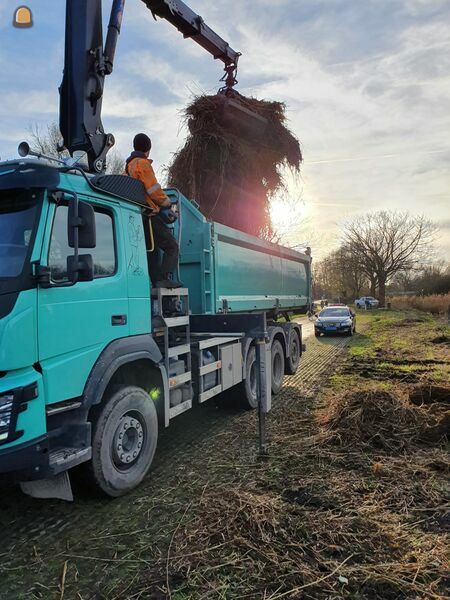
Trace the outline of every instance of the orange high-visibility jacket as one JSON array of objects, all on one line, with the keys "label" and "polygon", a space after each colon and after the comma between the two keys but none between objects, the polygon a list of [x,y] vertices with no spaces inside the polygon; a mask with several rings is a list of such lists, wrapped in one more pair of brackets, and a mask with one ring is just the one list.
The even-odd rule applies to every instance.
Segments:
[{"label": "orange high-visibility jacket", "polygon": [[155,212],[159,212],[161,206],[168,198],[158,182],[152,166],[152,160],[144,158],[136,157],[129,162],[126,170],[126,174],[139,180],[143,183],[146,191],[146,199],[148,204]]}]

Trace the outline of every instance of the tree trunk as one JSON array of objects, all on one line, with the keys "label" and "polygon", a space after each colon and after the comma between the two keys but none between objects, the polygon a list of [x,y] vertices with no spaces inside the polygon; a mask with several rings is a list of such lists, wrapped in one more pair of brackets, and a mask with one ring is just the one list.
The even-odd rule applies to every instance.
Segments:
[{"label": "tree trunk", "polygon": [[370,280],[370,292],[371,296],[375,297],[376,296],[377,282],[377,278],[375,277],[371,277]]},{"label": "tree trunk", "polygon": [[386,279],[383,277],[379,277],[378,281],[379,297],[379,304],[380,308],[384,308],[385,307],[386,287]]}]

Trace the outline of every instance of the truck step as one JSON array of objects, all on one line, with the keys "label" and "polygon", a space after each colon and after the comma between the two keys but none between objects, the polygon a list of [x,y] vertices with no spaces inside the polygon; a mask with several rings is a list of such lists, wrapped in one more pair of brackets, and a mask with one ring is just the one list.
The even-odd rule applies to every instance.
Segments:
[{"label": "truck step", "polygon": [[188,288],[177,288],[173,289],[169,288],[157,288],[152,290],[152,297],[157,298],[160,296],[183,296],[187,297],[189,294]]},{"label": "truck step", "polygon": [[176,406],[169,409],[169,419],[171,419],[175,417],[192,408],[192,400],[187,400]]},{"label": "truck step", "polygon": [[173,389],[187,382],[191,381],[191,371],[172,377],[169,378],[169,389]]},{"label": "truck step", "polygon": [[189,344],[185,344],[181,345],[175,346],[169,348],[168,353],[169,358],[173,358],[173,357],[190,353],[191,349]]},{"label": "truck step", "polygon": [[164,318],[164,321],[167,327],[172,328],[170,327],[187,326],[189,323],[189,316],[183,316],[179,317],[176,317]]},{"label": "truck step", "polygon": [[52,473],[57,474],[75,466],[90,459],[92,455],[92,451],[91,447],[83,448],[62,448],[56,449],[50,452],[49,463]]}]

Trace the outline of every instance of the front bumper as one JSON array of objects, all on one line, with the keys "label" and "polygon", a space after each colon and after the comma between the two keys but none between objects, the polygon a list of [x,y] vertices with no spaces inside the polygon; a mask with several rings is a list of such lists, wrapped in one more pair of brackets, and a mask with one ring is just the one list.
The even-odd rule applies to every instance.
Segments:
[{"label": "front bumper", "polygon": [[346,333],[350,333],[352,329],[352,325],[344,326],[336,327],[336,329],[328,329],[324,327],[319,327],[315,326],[315,333],[318,334],[322,333],[325,334],[335,334]]},{"label": "front bumper", "polygon": [[21,481],[44,478],[49,473],[49,446],[47,434],[30,442],[3,449],[0,453],[0,473],[14,473],[14,481]]}]

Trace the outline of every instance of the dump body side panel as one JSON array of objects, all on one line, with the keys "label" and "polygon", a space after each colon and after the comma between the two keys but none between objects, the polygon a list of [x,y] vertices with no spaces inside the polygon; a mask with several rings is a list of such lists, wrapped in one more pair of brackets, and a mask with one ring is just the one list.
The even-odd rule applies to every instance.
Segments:
[{"label": "dump body side panel", "polygon": [[221,224],[208,222],[198,209],[178,192],[171,192],[179,196],[181,207],[181,255],[180,264],[182,281],[189,289],[191,309],[194,314],[214,314],[223,312],[224,308],[236,312],[292,309],[305,310],[311,300],[310,272],[311,262],[310,256],[257,238]]},{"label": "dump body side panel", "polygon": [[231,311],[244,311],[297,308],[302,308],[309,304],[309,277],[308,273],[310,260],[308,256],[262,240],[220,224],[214,223],[215,300],[216,313],[224,309],[224,301]]}]

